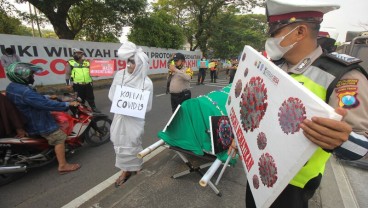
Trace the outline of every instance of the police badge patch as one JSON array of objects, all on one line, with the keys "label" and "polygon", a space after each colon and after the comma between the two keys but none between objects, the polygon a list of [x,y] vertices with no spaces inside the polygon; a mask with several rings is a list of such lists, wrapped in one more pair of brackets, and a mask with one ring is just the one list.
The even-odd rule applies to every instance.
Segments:
[{"label": "police badge patch", "polygon": [[358,80],[354,79],[349,79],[345,80],[341,80],[337,83],[336,88],[337,86],[336,92],[339,99],[339,106],[345,108],[349,109],[357,107],[359,105],[359,101],[357,97],[358,92],[357,94],[358,89],[357,86]]}]

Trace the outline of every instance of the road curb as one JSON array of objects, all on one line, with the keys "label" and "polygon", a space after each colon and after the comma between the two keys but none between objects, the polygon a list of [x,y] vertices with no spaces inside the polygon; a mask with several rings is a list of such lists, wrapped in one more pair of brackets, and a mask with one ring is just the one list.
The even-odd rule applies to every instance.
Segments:
[{"label": "road curb", "polygon": [[[116,178],[120,175],[120,171],[110,177],[106,180],[97,185],[80,196],[76,198],[67,204],[61,207],[62,208],[75,208],[79,207],[103,191],[108,188],[115,183]],[[147,162],[148,161],[167,148],[160,146],[152,152],[143,158],[143,163]]]},{"label": "road curb", "polygon": [[333,170],[338,188],[344,205],[344,207],[355,208],[359,208],[359,205],[356,198],[351,185],[348,179],[348,177],[343,166],[341,164],[335,157],[331,157],[330,161],[331,161],[332,170]]}]

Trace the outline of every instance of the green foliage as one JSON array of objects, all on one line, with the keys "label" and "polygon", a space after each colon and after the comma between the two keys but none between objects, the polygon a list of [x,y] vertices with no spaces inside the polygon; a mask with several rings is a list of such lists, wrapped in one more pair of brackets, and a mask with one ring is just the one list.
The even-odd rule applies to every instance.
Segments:
[{"label": "green foliage", "polygon": [[129,25],[135,16],[143,12],[146,5],[146,0],[126,0],[122,1],[118,0],[47,0],[46,4],[44,0],[18,0],[18,2],[28,2],[35,6],[40,11],[41,11],[54,27],[55,32],[60,39],[79,39],[93,41],[109,41],[117,42],[123,26]]},{"label": "green foliage", "polygon": [[158,2],[153,5],[155,11],[165,11],[174,17],[172,21],[178,26],[182,27],[188,43],[190,44],[190,50],[195,50],[199,47],[206,57],[208,41],[211,36],[214,32],[214,21],[218,14],[228,10],[248,11],[258,5],[262,5],[265,0],[193,0],[158,0]]},{"label": "green foliage", "polygon": [[223,13],[216,19],[211,37],[208,42],[208,46],[213,52],[212,56],[220,58],[227,58],[237,56],[243,49],[245,45],[249,45],[258,50],[264,50],[264,43],[267,37],[267,28],[266,19],[265,15],[257,15],[253,14],[247,15],[236,15],[233,13]]},{"label": "green foliage", "polygon": [[144,16],[137,18],[134,22],[133,26],[129,35],[128,34],[128,39],[136,44],[151,47],[170,48],[177,49],[181,49],[184,43],[184,35],[182,30],[179,26],[171,24],[173,17],[169,15],[164,12],[157,11],[149,16]]}]

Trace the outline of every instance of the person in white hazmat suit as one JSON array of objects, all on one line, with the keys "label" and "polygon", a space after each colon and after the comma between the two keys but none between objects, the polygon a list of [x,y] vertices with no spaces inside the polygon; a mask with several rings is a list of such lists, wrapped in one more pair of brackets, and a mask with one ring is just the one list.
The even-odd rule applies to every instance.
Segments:
[{"label": "person in white hazmat suit", "polygon": [[[115,182],[115,186],[118,187],[128,180],[130,176],[141,170],[142,166],[143,160],[137,157],[138,153],[143,150],[142,145],[142,140],[141,136],[143,135],[144,131],[145,120],[143,119],[119,114],[114,114],[114,116],[110,130],[111,136],[111,140],[113,144],[116,155],[116,161],[115,166],[122,170],[121,174]],[[109,98],[112,102],[115,93],[116,87],[121,85],[133,88],[146,90],[150,92],[150,94],[147,106],[146,112],[150,111],[152,107],[153,84],[151,80],[147,75],[149,67],[149,59],[145,53],[133,43],[129,42],[125,42],[118,50],[118,57],[121,59],[127,60],[127,68],[116,73],[109,91]]]}]

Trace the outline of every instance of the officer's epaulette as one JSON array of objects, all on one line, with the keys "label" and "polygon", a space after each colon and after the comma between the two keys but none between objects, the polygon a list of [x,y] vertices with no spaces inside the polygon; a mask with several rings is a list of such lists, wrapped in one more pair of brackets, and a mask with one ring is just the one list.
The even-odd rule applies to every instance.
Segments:
[{"label": "officer's epaulette", "polygon": [[335,52],[330,53],[326,54],[326,57],[330,58],[346,66],[350,66],[350,65],[362,62],[363,61],[358,58],[354,57],[344,54],[342,54]]}]

